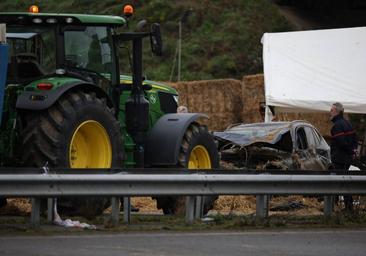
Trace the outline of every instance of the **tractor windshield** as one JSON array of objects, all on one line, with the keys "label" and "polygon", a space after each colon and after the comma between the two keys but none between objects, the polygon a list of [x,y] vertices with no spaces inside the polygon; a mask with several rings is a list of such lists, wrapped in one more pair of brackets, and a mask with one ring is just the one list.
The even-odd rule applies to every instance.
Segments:
[{"label": "tractor windshield", "polygon": [[93,71],[98,73],[109,79],[111,79],[113,65],[112,50],[112,38],[110,30],[105,27],[83,27],[64,31],[65,49],[65,64],[67,67],[84,69]]},{"label": "tractor windshield", "polygon": [[12,82],[30,80],[50,74],[55,72],[56,64],[56,53],[55,34],[53,28],[37,28],[33,26],[31,27],[15,27],[9,26],[7,29],[7,38],[10,50],[8,65],[8,82]]}]

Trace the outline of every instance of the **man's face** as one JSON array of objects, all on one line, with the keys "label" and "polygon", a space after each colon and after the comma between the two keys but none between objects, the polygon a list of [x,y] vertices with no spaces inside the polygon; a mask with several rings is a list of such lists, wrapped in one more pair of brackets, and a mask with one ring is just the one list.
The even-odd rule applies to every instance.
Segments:
[{"label": "man's face", "polygon": [[333,105],[331,108],[329,113],[330,119],[333,119],[338,113],[335,106]]},{"label": "man's face", "polygon": [[177,113],[188,113],[188,111],[187,107],[183,106],[179,106],[177,109]]}]

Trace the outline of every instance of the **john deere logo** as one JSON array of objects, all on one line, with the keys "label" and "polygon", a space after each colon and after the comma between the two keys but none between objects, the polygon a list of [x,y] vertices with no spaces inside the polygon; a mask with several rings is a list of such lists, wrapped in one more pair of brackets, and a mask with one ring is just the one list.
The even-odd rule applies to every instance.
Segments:
[{"label": "john deere logo", "polygon": [[156,95],[154,94],[150,94],[149,99],[150,99],[150,103],[155,104],[157,100],[156,97]]}]

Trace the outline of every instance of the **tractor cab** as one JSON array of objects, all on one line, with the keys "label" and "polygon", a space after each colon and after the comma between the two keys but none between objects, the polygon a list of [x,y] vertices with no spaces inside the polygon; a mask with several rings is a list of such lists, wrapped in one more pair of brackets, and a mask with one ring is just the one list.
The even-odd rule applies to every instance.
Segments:
[{"label": "tractor cab", "polygon": [[114,51],[115,48],[113,35],[115,28],[125,25],[125,20],[121,17],[112,16],[90,15],[71,15],[31,13],[2,13],[0,16],[0,23],[7,23],[7,39],[10,46],[10,54],[8,62],[8,84],[26,84],[35,80],[54,75],[63,75],[83,80],[97,85],[104,84],[104,87],[119,83],[117,63],[117,55]]},{"label": "tractor cab", "polygon": [[20,28],[8,27],[8,32],[6,35],[10,52],[8,64],[8,83],[18,83],[26,81],[31,81],[44,76],[54,73],[56,68],[55,63],[56,63],[55,38],[53,31],[49,28],[32,28],[24,27]]}]

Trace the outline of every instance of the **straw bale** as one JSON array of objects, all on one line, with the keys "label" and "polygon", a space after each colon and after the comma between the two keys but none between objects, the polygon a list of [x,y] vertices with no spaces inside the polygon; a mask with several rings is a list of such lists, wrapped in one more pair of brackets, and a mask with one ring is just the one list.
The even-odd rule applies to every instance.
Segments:
[{"label": "straw bale", "polygon": [[179,95],[179,104],[187,106],[189,111],[207,114],[209,116],[209,120],[202,122],[207,125],[210,130],[222,130],[232,123],[237,123],[241,122],[241,115],[240,115],[243,106],[241,98],[241,92],[242,88],[241,81],[232,79],[223,79],[219,80],[196,81],[186,82],[181,82],[171,85],[178,90]]},{"label": "straw bale", "polygon": [[6,207],[0,208],[0,215],[17,215],[21,216],[29,214],[31,211],[31,204],[28,198],[8,198],[7,201],[7,205],[5,206]]},{"label": "straw bale", "polygon": [[187,90],[187,82],[182,82],[178,83],[171,83],[167,84],[169,85],[177,90],[179,95],[179,105],[183,105],[188,107],[188,103],[187,101],[188,97]]},{"label": "straw bale", "polygon": [[[313,215],[318,215],[322,214],[322,210],[323,206],[316,198],[297,196],[282,196],[280,197],[273,197],[270,201],[270,208],[274,206],[285,204],[291,202],[301,202],[306,207],[291,211],[277,212],[272,212],[271,215],[275,214],[278,215],[289,215],[289,214],[298,216]],[[216,202],[215,201],[214,210],[221,213],[228,213],[232,212],[244,214],[251,214],[255,213],[256,209],[256,200],[255,196],[220,196]]]},{"label": "straw bale", "polygon": [[[259,103],[265,101],[264,86],[264,78],[263,74],[256,74],[258,75],[243,76],[243,88],[242,92],[243,104],[242,120],[246,123],[263,122],[263,120],[259,112]],[[276,120],[280,121],[284,121],[303,120],[307,121],[316,127],[323,136],[328,137],[331,126],[332,125],[330,121],[327,113],[278,113],[276,116]]]},{"label": "straw bale", "polygon": [[158,210],[156,200],[155,200],[150,197],[132,197],[131,200],[131,204],[135,207],[139,208],[140,211],[138,212],[145,213],[150,213],[157,212],[162,213],[162,210]]},{"label": "straw bale", "polygon": [[329,117],[328,113],[280,113],[276,115],[278,121],[281,121],[303,120],[307,121],[313,125],[315,127],[316,127],[321,134],[326,137],[330,135],[330,131],[332,124],[329,118]]},{"label": "straw bale", "polygon": [[244,123],[262,122],[263,120],[260,114],[259,109],[259,103],[265,101],[264,92],[264,78],[262,74],[257,75],[243,76],[242,87],[242,96],[243,102],[242,119]]},{"label": "straw bale", "polygon": [[240,115],[239,115],[235,113],[214,113],[210,115],[210,119],[208,121],[208,126],[210,130],[215,131],[221,131],[226,129],[229,125],[237,123],[241,123]]},{"label": "straw bale", "polygon": [[256,200],[255,196],[219,196],[219,198],[215,201],[214,210],[221,212],[238,211],[243,212],[241,213],[249,214],[255,212],[256,206]]}]

